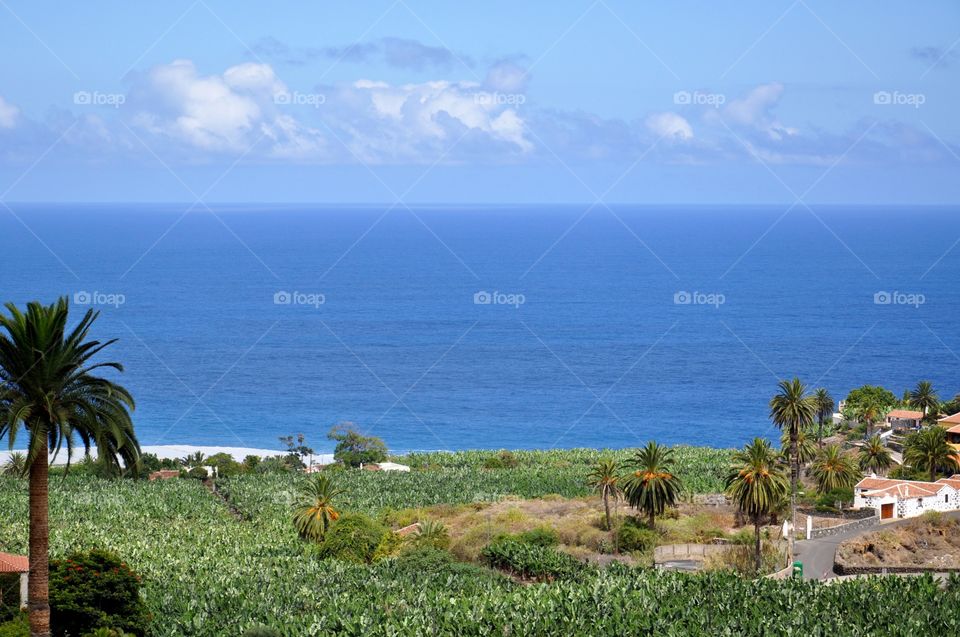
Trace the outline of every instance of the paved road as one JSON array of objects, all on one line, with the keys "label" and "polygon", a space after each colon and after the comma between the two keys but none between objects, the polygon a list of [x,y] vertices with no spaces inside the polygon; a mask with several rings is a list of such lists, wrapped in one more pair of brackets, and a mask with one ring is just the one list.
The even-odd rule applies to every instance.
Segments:
[{"label": "paved road", "polygon": [[[917,518],[909,518],[885,522],[869,528],[842,532],[832,536],[819,539],[798,541],[796,545],[798,558],[804,565],[804,579],[830,579],[838,576],[833,569],[835,554],[838,545],[844,541],[874,531],[902,525]],[[960,519],[960,511],[951,511],[943,514],[948,517]]]}]

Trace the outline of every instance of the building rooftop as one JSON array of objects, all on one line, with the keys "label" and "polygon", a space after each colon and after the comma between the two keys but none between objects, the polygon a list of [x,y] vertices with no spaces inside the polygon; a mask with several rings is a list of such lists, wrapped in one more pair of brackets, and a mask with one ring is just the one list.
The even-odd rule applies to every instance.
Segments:
[{"label": "building rooftop", "polygon": [[0,573],[24,573],[29,571],[29,562],[28,557],[5,553],[0,553]]}]

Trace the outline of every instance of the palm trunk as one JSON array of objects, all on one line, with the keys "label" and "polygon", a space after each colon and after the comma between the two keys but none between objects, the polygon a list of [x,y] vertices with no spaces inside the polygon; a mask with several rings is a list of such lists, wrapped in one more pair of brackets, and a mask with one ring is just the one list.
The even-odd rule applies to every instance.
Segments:
[{"label": "palm trunk", "polygon": [[653,509],[651,508],[649,512],[649,526],[651,529],[655,529],[655,514]]},{"label": "palm trunk", "polygon": [[611,515],[609,501],[609,495],[605,490],[603,497],[605,510],[606,522],[607,530],[610,531],[612,530]]},{"label": "palm trunk", "polygon": [[791,527],[789,535],[789,544],[792,558],[795,554],[794,550],[796,522],[796,510],[797,488],[799,470],[798,451],[797,445],[798,441],[798,428],[794,425],[790,430],[790,452],[791,474]]},{"label": "palm trunk", "polygon": [[29,557],[28,598],[29,620],[31,637],[47,637],[51,636],[48,584],[48,560],[49,538],[48,505],[48,447],[45,437],[30,467],[29,478]]},{"label": "palm trunk", "polygon": [[757,574],[759,574],[762,566],[761,553],[760,524],[760,518],[758,514],[754,515],[755,537],[755,567]]},{"label": "palm trunk", "polygon": [[821,413],[819,416],[818,440],[818,447],[821,448],[823,447],[823,433],[824,417]]}]

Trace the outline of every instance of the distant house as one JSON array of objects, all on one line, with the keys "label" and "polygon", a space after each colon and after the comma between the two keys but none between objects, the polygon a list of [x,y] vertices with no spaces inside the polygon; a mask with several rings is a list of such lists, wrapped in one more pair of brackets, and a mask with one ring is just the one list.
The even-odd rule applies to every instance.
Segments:
[{"label": "distant house", "polygon": [[372,471],[391,471],[410,472],[411,470],[409,466],[391,462],[383,462],[379,463],[372,463],[361,465],[361,469]]},{"label": "distant house", "polygon": [[946,429],[947,435],[947,441],[951,444],[956,445],[960,445],[960,412],[952,415],[938,420],[938,424]]},{"label": "distant house", "polygon": [[[20,578],[19,596],[20,600],[20,608],[23,609],[27,607],[29,561],[28,557],[4,553],[0,553],[0,574],[19,574]],[[0,589],[0,603],[2,603],[2,596],[4,591]]]},{"label": "distant house", "polygon": [[873,508],[882,520],[915,517],[927,511],[950,511],[960,509],[960,474],[932,482],[888,479],[871,476],[860,481],[854,488],[854,509]]},{"label": "distant house", "polygon": [[894,409],[887,414],[886,419],[886,423],[894,429],[915,429],[919,428],[924,415],[922,411],[917,411],[901,409]]}]

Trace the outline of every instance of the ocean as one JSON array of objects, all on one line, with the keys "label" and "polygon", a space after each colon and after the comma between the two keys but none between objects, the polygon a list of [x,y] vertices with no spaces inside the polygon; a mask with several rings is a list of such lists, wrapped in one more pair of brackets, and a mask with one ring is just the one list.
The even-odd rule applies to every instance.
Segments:
[{"label": "ocean", "polygon": [[635,446],[650,441],[736,447],[754,436],[774,437],[766,406],[780,378],[797,377],[842,399],[853,386],[881,383],[898,395],[921,379],[931,380],[944,399],[960,391],[960,209],[954,207],[814,207],[550,206],[281,206],[95,205],[10,205],[13,212],[0,208],[0,301],[17,303],[70,296],[75,309],[98,308],[97,338],[119,338],[106,357],[126,365],[119,379],[138,399],[135,421],[141,443],[279,447],[278,437],[302,432],[317,451],[329,451],[328,428],[344,420],[384,439],[392,450]]}]

